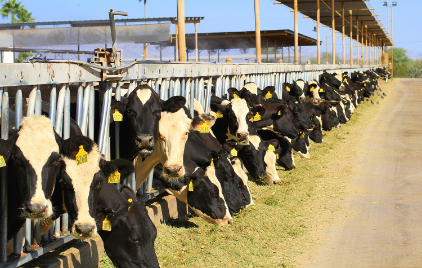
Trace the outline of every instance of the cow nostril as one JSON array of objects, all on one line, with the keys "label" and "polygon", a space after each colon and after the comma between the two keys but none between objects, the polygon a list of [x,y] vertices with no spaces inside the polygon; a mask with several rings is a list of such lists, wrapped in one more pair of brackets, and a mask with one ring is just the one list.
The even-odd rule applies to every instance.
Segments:
[{"label": "cow nostril", "polygon": [[88,235],[94,230],[94,226],[88,225],[77,225],[79,224],[75,225],[75,231],[80,234],[83,235]]},{"label": "cow nostril", "polygon": [[181,170],[182,166],[170,166],[165,168],[167,174],[176,174]]},{"label": "cow nostril", "polygon": [[40,204],[30,204],[28,207],[28,211],[29,209],[30,213],[39,214],[46,212],[47,212],[48,208],[46,205]]},{"label": "cow nostril", "polygon": [[228,224],[232,224],[233,222],[233,220],[232,219],[228,219],[227,222]]}]

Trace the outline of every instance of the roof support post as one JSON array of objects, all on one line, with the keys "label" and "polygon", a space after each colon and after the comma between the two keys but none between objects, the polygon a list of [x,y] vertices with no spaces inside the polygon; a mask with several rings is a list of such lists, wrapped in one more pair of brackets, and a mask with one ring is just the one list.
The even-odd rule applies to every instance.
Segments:
[{"label": "roof support post", "polygon": [[179,61],[185,62],[186,60],[186,53],[185,24],[185,23],[184,0],[177,0],[178,8],[177,7],[178,15],[178,32],[179,46],[178,50],[179,54]]},{"label": "roof support post", "polygon": [[363,66],[364,62],[364,48],[363,50],[364,42],[364,29],[363,22],[362,20],[361,25],[362,26],[361,29],[362,29],[361,34],[361,63]]},{"label": "roof support post", "polygon": [[365,25],[365,63],[368,64],[368,38],[367,25]]},{"label": "roof support post", "polygon": [[344,6],[344,2],[341,2],[342,8],[342,36],[343,52],[343,64],[347,63],[346,62],[345,55],[345,26],[344,21],[345,23]]},{"label": "roof support post", "polygon": [[356,41],[357,45],[357,62],[358,66],[360,64],[360,60],[359,45],[359,25],[358,16],[356,16],[356,21],[357,37]]},{"label": "roof support post", "polygon": [[352,15],[352,10],[349,10],[350,16],[349,27],[350,25],[350,36],[349,34],[350,38],[350,64],[353,64],[353,32]]},{"label": "roof support post", "polygon": [[298,62],[298,0],[294,0],[294,50],[294,63],[297,64]]},{"label": "roof support post", "polygon": [[[332,25],[332,60],[333,60],[332,64],[336,64],[335,61],[335,28],[335,6],[334,4],[335,0],[333,0],[331,1]],[[294,0],[296,1],[298,0]]]},{"label": "roof support post", "polygon": [[195,61],[198,62],[198,40],[197,27],[197,23],[194,23],[195,29]]},{"label": "roof support post", "polygon": [[320,43],[321,43],[320,40],[320,0],[316,0],[317,6],[317,63],[320,64],[320,48],[321,50]]},{"label": "roof support post", "polygon": [[255,19],[255,33],[256,49],[257,63],[261,63],[261,44],[260,25],[259,4],[259,0],[254,0]]}]

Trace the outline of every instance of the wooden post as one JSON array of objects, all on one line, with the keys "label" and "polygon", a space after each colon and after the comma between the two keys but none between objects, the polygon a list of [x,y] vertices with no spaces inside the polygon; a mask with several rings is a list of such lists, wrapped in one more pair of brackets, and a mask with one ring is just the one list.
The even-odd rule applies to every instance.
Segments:
[{"label": "wooden post", "polygon": [[365,25],[365,63],[368,64],[368,38],[367,25]]},{"label": "wooden post", "polygon": [[[335,26],[335,3],[334,5],[335,0],[333,0],[331,1],[332,25],[332,60],[333,60],[332,64],[336,64],[335,59]],[[296,1],[298,0],[294,0]]]},{"label": "wooden post", "polygon": [[342,36],[343,52],[343,64],[347,63],[346,62],[345,57],[345,27],[344,20],[345,22],[344,7],[344,2],[341,2],[342,8]]},{"label": "wooden post", "polygon": [[194,23],[195,29],[195,61],[198,62],[198,42],[197,27],[197,23]]},{"label": "wooden post", "polygon": [[294,0],[294,50],[294,63],[297,64],[298,62],[298,0]]},{"label": "wooden post", "polygon": [[361,25],[362,26],[361,29],[362,29],[361,34],[361,60],[363,66],[364,63],[364,48],[363,50],[364,42],[364,29],[363,22],[362,20]]},{"label": "wooden post", "polygon": [[186,49],[185,28],[185,19],[184,4],[184,0],[177,0],[178,8],[178,40],[179,46],[178,50],[179,54],[179,61],[185,62],[186,60]]},{"label": "wooden post", "polygon": [[359,27],[358,16],[356,16],[356,21],[357,37],[356,41],[357,45],[357,63],[359,66],[360,62],[359,46]]},{"label": "wooden post", "polygon": [[256,57],[257,63],[261,63],[261,44],[260,25],[259,4],[259,0],[254,0],[255,18],[255,29],[256,53]]},{"label": "wooden post", "polygon": [[352,14],[352,10],[349,10],[350,14],[350,18],[348,19],[350,19],[349,23],[350,29],[350,64],[353,64],[353,34],[352,36],[353,31]]},{"label": "wooden post", "polygon": [[175,53],[175,61],[179,61],[179,55],[178,51],[179,47],[178,48],[179,43],[178,32],[178,28],[179,24],[177,24],[179,23],[175,24],[175,33],[176,37],[175,42],[176,40]]},{"label": "wooden post", "polygon": [[320,40],[320,0],[316,0],[317,6],[317,63],[320,64],[320,48],[321,50],[320,43],[321,43]]}]

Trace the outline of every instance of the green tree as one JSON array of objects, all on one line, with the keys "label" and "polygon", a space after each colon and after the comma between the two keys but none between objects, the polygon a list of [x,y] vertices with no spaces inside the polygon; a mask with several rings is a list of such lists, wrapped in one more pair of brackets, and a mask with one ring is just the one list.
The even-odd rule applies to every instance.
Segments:
[{"label": "green tree", "polygon": [[[17,14],[18,20],[17,22],[21,23],[30,22],[34,22],[36,18],[32,17],[32,12],[30,12],[27,10],[22,6],[22,9]],[[30,26],[29,28],[33,29],[37,27],[35,26]]]},{"label": "green tree", "polygon": [[[409,58],[407,54],[407,50],[403,48],[394,47],[393,50],[393,54],[394,58],[393,59],[394,77],[409,77],[409,71],[413,65],[414,64],[413,60]],[[389,52],[389,58],[392,59],[392,51],[390,47]]]},{"label": "green tree", "polygon": [[8,0],[8,1],[4,3],[2,9],[1,7],[0,12],[3,18],[8,18],[9,14],[11,15],[11,22],[14,23],[18,22],[17,18],[16,20],[16,15],[20,13],[24,7],[21,4],[21,2],[16,2],[16,0]]},{"label": "green tree", "polygon": [[415,60],[412,65],[409,69],[409,77],[412,78],[422,78],[422,61],[420,58],[419,60]]}]

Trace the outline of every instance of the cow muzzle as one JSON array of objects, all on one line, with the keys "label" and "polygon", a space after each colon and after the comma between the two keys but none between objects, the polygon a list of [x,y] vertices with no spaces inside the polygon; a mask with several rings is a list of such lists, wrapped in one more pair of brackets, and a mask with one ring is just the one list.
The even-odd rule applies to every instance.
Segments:
[{"label": "cow muzzle", "polygon": [[184,176],[184,170],[183,166],[175,165],[170,165],[163,168],[163,177],[169,181],[178,179]]},{"label": "cow muzzle", "polygon": [[75,224],[74,227],[74,229],[72,233],[73,236],[78,239],[83,239],[92,238],[96,236],[96,226],[91,224]]},{"label": "cow muzzle", "polygon": [[239,145],[249,145],[249,133],[245,132],[238,132],[236,135],[236,136],[238,140]]},{"label": "cow muzzle", "polygon": [[27,206],[26,211],[28,214],[28,218],[33,219],[43,219],[49,217],[47,216],[48,212],[48,205],[40,203],[31,203]]},{"label": "cow muzzle", "polygon": [[137,147],[139,151],[139,154],[145,157],[151,154],[152,154],[155,144],[153,135],[147,134],[140,134],[142,135],[138,135],[135,141]]}]

